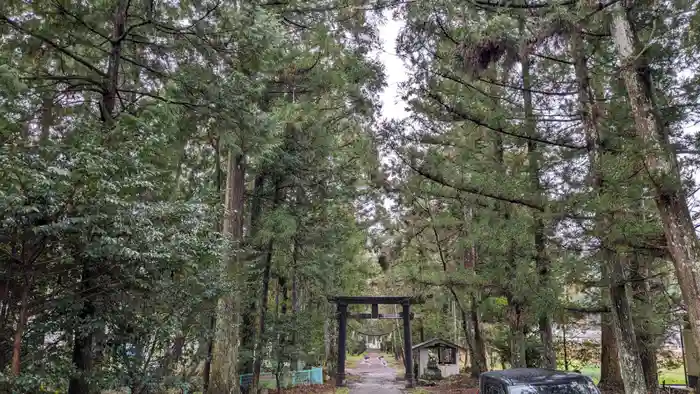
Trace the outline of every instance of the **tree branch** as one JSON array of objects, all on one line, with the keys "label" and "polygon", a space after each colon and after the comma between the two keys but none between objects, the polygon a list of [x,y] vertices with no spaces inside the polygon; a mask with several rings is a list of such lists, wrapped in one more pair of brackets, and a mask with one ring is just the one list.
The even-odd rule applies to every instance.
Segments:
[{"label": "tree branch", "polygon": [[542,212],[546,209],[541,205],[535,202],[499,195],[488,191],[482,190],[476,187],[464,185],[456,185],[448,181],[440,175],[431,173],[422,168],[417,167],[404,158],[398,150],[394,149],[395,152],[402,162],[415,172],[424,177],[434,182],[454,189],[460,191],[472,194],[486,197],[501,201],[523,206]]},{"label": "tree branch", "polygon": [[59,45],[50,39],[38,33],[36,33],[26,29],[16,22],[12,21],[6,15],[0,15],[0,21],[3,21],[16,30],[23,33],[38,39],[44,42],[55,49],[79,63],[91,71],[104,78],[107,77],[106,73],[100,70],[86,60],[67,49]]},{"label": "tree branch", "polygon": [[547,8],[555,6],[567,6],[576,4],[578,0],[569,0],[560,2],[532,4],[522,3],[515,2],[507,0],[502,0],[493,2],[480,0],[472,0],[471,2],[476,5],[484,7],[497,8],[522,9],[538,9]]},{"label": "tree branch", "polygon": [[586,146],[581,145],[577,145],[561,142],[555,142],[535,137],[522,134],[517,134],[506,130],[502,127],[489,125],[486,121],[466,112],[460,110],[444,102],[439,95],[431,92],[426,92],[428,96],[438,103],[449,112],[457,116],[462,120],[466,120],[471,122],[478,126],[484,127],[491,130],[510,136],[525,140],[532,141],[548,145],[562,147],[570,149],[581,150],[586,149]]},{"label": "tree branch", "polygon": [[563,309],[568,312],[584,314],[593,314],[610,313],[611,311],[610,307],[605,306],[591,307],[568,306]]}]

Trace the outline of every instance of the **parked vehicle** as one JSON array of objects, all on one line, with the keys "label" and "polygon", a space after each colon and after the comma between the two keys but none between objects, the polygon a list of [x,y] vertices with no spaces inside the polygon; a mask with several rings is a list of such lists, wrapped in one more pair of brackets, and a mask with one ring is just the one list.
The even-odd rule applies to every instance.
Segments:
[{"label": "parked vehicle", "polygon": [[590,378],[579,373],[535,368],[516,368],[499,371],[492,371],[481,374],[479,384],[479,394],[601,394]]}]

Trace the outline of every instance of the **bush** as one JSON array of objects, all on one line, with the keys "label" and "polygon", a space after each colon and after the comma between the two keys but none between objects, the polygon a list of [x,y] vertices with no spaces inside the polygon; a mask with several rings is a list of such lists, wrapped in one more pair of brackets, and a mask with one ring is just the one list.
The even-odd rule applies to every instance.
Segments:
[{"label": "bush", "polygon": [[367,349],[365,341],[362,339],[358,339],[352,340],[352,339],[348,341],[348,352],[353,355],[359,355],[365,352]]},{"label": "bush", "polygon": [[[600,362],[600,344],[592,341],[576,342],[567,341],[566,346],[567,358],[569,369],[581,369],[587,366],[596,365]],[[563,366],[564,354],[564,347],[562,342],[557,342],[556,345],[557,358],[559,366]]]},{"label": "bush", "polygon": [[670,370],[674,370],[680,368],[683,364],[684,360],[683,360],[682,356],[669,350],[664,349],[659,352],[657,357],[658,361],[658,367],[661,369]]}]

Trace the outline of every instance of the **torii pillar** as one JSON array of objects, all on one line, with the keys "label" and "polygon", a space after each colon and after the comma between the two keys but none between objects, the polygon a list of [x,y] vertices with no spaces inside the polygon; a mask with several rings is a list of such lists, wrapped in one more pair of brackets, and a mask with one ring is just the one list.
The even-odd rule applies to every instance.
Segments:
[{"label": "torii pillar", "polygon": [[[360,319],[402,319],[404,328],[404,354],[405,380],[407,388],[413,388],[415,384],[413,372],[412,344],[410,323],[412,315],[410,305],[413,303],[420,303],[419,299],[415,297],[403,296],[393,296],[381,297],[369,296],[365,297],[343,296],[337,297],[329,297],[329,300],[336,303],[337,308],[338,330],[338,361],[336,379],[336,387],[343,387],[346,385],[345,378],[346,347],[347,329],[348,305],[355,304],[371,305],[371,313],[365,313],[355,314],[350,317]],[[378,304],[397,304],[402,306],[402,313],[390,315],[378,313]]]}]

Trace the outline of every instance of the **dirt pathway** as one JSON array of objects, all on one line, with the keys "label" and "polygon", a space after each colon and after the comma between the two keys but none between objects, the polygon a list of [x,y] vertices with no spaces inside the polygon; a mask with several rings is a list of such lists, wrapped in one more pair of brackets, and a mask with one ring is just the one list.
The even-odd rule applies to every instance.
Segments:
[{"label": "dirt pathway", "polygon": [[349,380],[348,384],[351,394],[404,394],[404,382],[396,382],[396,370],[388,366],[384,366],[378,358],[379,354],[373,353],[369,353],[370,358],[367,362],[361,361],[353,368],[347,370],[348,375],[356,376]]}]

